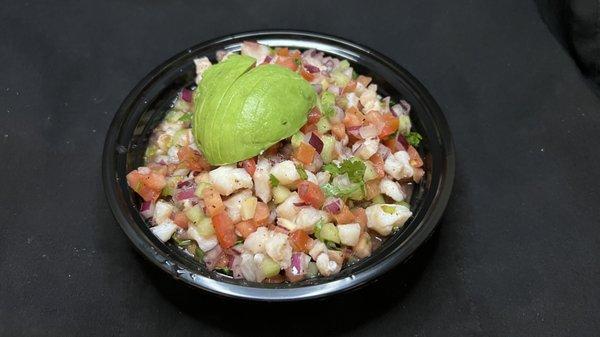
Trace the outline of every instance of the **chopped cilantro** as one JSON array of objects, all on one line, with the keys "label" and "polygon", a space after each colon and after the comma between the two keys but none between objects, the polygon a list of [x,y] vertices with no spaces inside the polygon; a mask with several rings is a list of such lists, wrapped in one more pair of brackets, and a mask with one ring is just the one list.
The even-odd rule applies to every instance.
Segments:
[{"label": "chopped cilantro", "polygon": [[197,261],[202,262],[203,262],[204,252],[203,250],[198,247],[197,247],[194,252],[194,257]]},{"label": "chopped cilantro", "polygon": [[414,147],[417,147],[422,139],[422,136],[417,132],[411,132],[405,137],[408,143]]},{"label": "chopped cilantro", "polygon": [[186,113],[179,117],[178,121],[185,122],[191,122],[192,117],[192,113]]},{"label": "chopped cilantro", "polygon": [[364,163],[360,160],[356,158],[352,158],[344,160],[339,166],[332,163],[326,165],[322,168],[328,172],[335,176],[347,174],[351,182],[357,183],[362,182],[364,174],[366,167]]},{"label": "chopped cilantro", "polygon": [[297,166],[296,169],[299,175],[302,180],[307,180],[308,178],[306,171],[301,167]]},{"label": "chopped cilantro", "polygon": [[226,267],[219,267],[215,268],[216,271],[223,274],[230,276],[234,275],[233,274],[232,270],[229,268],[225,266]]},{"label": "chopped cilantro", "polygon": [[271,186],[272,187],[277,187],[279,184],[279,180],[272,174],[271,173],[269,178]]},{"label": "chopped cilantro", "polygon": [[332,117],[335,113],[334,107],[335,105],[335,98],[334,94],[328,91],[324,91],[322,95],[320,101],[320,109],[324,116],[328,117],[328,118]]},{"label": "chopped cilantro", "polygon": [[347,197],[354,193],[362,188],[362,183],[354,183],[347,187],[339,187],[329,183],[320,186],[326,196],[329,197],[335,196],[336,197]]}]

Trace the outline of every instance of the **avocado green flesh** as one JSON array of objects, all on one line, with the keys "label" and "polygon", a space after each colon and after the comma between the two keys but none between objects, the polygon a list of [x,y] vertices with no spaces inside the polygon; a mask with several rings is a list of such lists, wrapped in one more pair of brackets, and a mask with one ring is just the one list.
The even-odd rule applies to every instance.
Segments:
[{"label": "avocado green flesh", "polygon": [[205,73],[196,94],[195,116],[193,126],[195,136],[207,160],[214,165],[220,165],[234,163],[257,155],[272,145],[296,133],[307,122],[307,113],[314,105],[316,98],[315,90],[300,75],[278,65],[261,65],[251,69],[247,67],[248,62],[240,60],[244,56],[235,57],[235,64],[227,64],[231,58],[208,69]]},{"label": "avocado green flesh", "polygon": [[[231,55],[228,59],[220,63],[213,65],[204,72],[201,84],[194,93],[195,111],[192,126],[194,136],[202,149],[209,144],[205,143],[211,140],[203,136],[206,127],[208,118],[211,115],[205,112],[210,111],[216,111],[220,102],[227,91],[239,77],[249,70],[255,64],[255,59],[251,57],[238,55]],[[206,113],[198,113],[202,111]]]}]

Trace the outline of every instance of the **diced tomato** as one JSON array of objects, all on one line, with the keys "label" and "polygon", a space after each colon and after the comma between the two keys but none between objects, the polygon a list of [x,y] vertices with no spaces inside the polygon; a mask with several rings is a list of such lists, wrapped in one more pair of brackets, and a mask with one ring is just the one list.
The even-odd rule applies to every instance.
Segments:
[{"label": "diced tomato", "polygon": [[256,162],[255,158],[251,158],[246,160],[243,162],[243,168],[247,171],[250,176],[253,176],[256,170]]},{"label": "diced tomato", "polygon": [[253,220],[245,220],[247,221],[243,221],[236,224],[235,225],[236,232],[240,234],[243,238],[246,238],[255,231],[256,231],[256,226]]},{"label": "diced tomato", "polygon": [[319,107],[313,107],[309,113],[307,123],[311,124],[315,124],[321,119],[322,115],[321,111],[317,108]]},{"label": "diced tomato", "polygon": [[307,233],[301,230],[297,230],[292,232],[289,234],[289,241],[292,248],[294,252],[307,252],[309,249],[308,244],[310,240],[310,238]]},{"label": "diced tomato", "polygon": [[364,75],[360,75],[356,78],[356,82],[360,83],[364,86],[367,87],[370,83],[372,79],[371,77],[363,76]]},{"label": "diced tomato", "polygon": [[144,185],[141,185],[140,189],[136,192],[146,201],[156,201],[160,195],[162,191],[155,190],[148,187]]},{"label": "diced tomato", "polygon": [[270,210],[267,204],[263,202],[258,202],[256,208],[253,220],[255,221],[256,226],[263,226],[267,224],[269,219],[268,219],[270,214]]},{"label": "diced tomato", "polygon": [[166,165],[161,164],[157,163],[149,163],[147,166],[154,172],[158,174],[163,176],[167,175],[168,171],[168,166]]},{"label": "diced tomato", "polygon": [[298,148],[295,152],[294,157],[295,158],[299,161],[307,165],[311,164],[316,154],[316,150],[314,147],[307,143],[303,142],[301,142],[299,147]]},{"label": "diced tomato", "polygon": [[302,132],[306,134],[315,131],[317,131],[317,128],[315,124],[306,123],[301,129]]},{"label": "diced tomato", "polygon": [[354,215],[344,203],[340,212],[341,213],[335,214],[331,214],[332,216],[338,224],[344,224],[351,223],[355,221],[355,217]]},{"label": "diced tomato", "polygon": [[380,139],[384,138],[394,133],[398,130],[399,124],[399,119],[391,114],[382,114],[384,125],[382,130],[379,135]]},{"label": "diced tomato", "polygon": [[384,165],[384,161],[382,157],[379,153],[377,153],[372,156],[368,159],[372,162],[376,172],[377,172],[377,176],[381,178],[385,176]]},{"label": "diced tomato", "polygon": [[286,47],[282,47],[284,48],[277,48],[276,51],[276,55],[281,56],[285,56],[286,58],[289,54],[289,49]]},{"label": "diced tomato", "polygon": [[353,92],[356,88],[357,82],[353,80],[350,80],[347,85],[343,88],[342,93],[348,93]]},{"label": "diced tomato", "polygon": [[188,146],[184,146],[178,151],[177,155],[180,161],[188,168],[193,171],[204,171],[210,169],[210,165],[206,159],[197,151],[194,150]]},{"label": "diced tomato", "polygon": [[189,221],[186,215],[182,212],[177,212],[179,213],[176,213],[173,220],[176,225],[184,229],[187,229],[188,227],[188,221]]},{"label": "diced tomato", "polygon": [[347,109],[346,112],[343,122],[346,128],[350,127],[361,126],[365,120],[365,118],[363,114],[357,109],[353,107]]},{"label": "diced tomato", "polygon": [[222,212],[211,217],[216,236],[220,245],[224,250],[233,246],[237,240],[237,238],[232,220],[229,217],[226,212]]},{"label": "diced tomato", "polygon": [[361,226],[361,231],[365,231],[367,227],[367,218],[366,213],[364,208],[357,207],[352,209],[352,213],[354,214],[356,218],[356,222]]},{"label": "diced tomato", "polygon": [[398,142],[395,137],[393,137],[389,139],[383,141],[384,145],[389,148],[392,153],[394,153],[398,151]]},{"label": "diced tomato", "polygon": [[368,181],[365,184],[365,188],[366,196],[365,196],[367,200],[371,200],[376,196],[380,194],[380,190],[379,185],[380,181],[379,179],[376,179]]},{"label": "diced tomato", "polygon": [[277,56],[275,63],[284,67],[288,68],[293,71],[296,71],[297,69],[297,65],[292,57],[281,56]]},{"label": "diced tomato", "polygon": [[302,68],[300,73],[303,78],[309,82],[313,81],[315,77],[315,74],[311,73],[307,71],[303,68]]},{"label": "diced tomato", "polygon": [[302,53],[298,50],[294,50],[289,52],[289,56],[295,59],[296,59],[300,58],[301,54]]},{"label": "diced tomato", "polygon": [[151,172],[148,174],[142,174],[135,170],[131,172],[126,176],[128,185],[146,201],[154,201],[160,196],[161,190],[165,187],[166,183],[164,176],[153,172]]},{"label": "diced tomato", "polygon": [[314,208],[319,209],[322,207],[325,200],[325,196],[323,192],[318,185],[312,182],[308,181],[303,181],[299,183],[297,188],[300,199],[309,204]]},{"label": "diced tomato", "polygon": [[281,146],[280,142],[276,143],[267,149],[265,152],[266,155],[275,155],[278,153],[279,149]]},{"label": "diced tomato", "polygon": [[202,192],[202,198],[204,201],[206,212],[209,216],[214,216],[224,211],[224,205],[221,197],[219,193],[212,187],[206,187]]},{"label": "diced tomato", "polygon": [[418,168],[422,167],[424,163],[423,162],[417,150],[411,145],[410,144],[407,150],[407,151],[409,155],[409,161],[410,165],[416,168]]},{"label": "diced tomato", "polygon": [[344,124],[340,123],[336,124],[332,124],[331,126],[331,130],[334,136],[339,140],[343,139],[346,134],[344,133],[346,132]]}]

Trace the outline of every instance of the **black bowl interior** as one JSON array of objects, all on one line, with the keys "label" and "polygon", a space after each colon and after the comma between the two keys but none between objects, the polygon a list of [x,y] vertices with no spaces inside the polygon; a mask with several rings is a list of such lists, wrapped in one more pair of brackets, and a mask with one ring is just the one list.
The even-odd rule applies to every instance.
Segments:
[{"label": "black bowl interior", "polygon": [[[340,39],[313,33],[284,31],[273,31],[238,34],[210,41],[191,48],[177,55],[151,72],[126,98],[113,120],[106,139],[103,161],[103,178],[108,201],[118,222],[140,252],[161,268],[176,278],[193,286],[226,296],[272,301],[314,298],[354,288],[373,279],[409,257],[432,233],[445,207],[451,190],[454,173],[454,158],[452,141],[447,124],[438,106],[422,85],[405,70],[387,58],[373,51]],[[151,232],[138,211],[139,199],[127,186],[125,177],[128,172],[143,165],[143,156],[151,131],[162,119],[179,91],[194,84],[195,71],[193,61],[196,57],[207,56],[215,63],[215,54],[217,50],[239,51],[241,43],[246,40],[254,40],[266,45],[305,49],[314,48],[332,56],[349,60],[357,73],[371,76],[382,96],[391,96],[393,100],[404,99],[411,104],[413,125],[423,136],[419,151],[424,155],[426,174],[422,182],[414,190],[411,205],[414,214],[400,231],[387,239],[372,255],[330,277],[307,280],[296,283],[274,284],[261,284],[234,279],[214,272],[210,272],[173,244],[160,242]]]}]

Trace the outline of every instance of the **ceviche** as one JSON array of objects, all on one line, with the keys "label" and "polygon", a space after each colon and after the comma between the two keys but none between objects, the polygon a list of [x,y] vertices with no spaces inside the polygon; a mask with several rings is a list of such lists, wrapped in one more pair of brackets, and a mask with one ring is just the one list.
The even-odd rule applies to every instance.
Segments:
[{"label": "ceviche", "polygon": [[306,279],[336,274],[345,267],[371,255],[384,239],[402,227],[412,215],[409,202],[413,188],[424,177],[423,161],[417,149],[422,136],[411,129],[410,106],[406,101],[380,95],[371,78],[355,72],[348,61],[331,57],[315,50],[302,51],[285,48],[272,48],[253,42],[244,42],[240,53],[218,52],[215,65],[206,57],[196,59],[196,86],[182,89],[164,118],[154,130],[145,153],[144,165],[127,174],[127,183],[142,199],[140,211],[155,236],[163,242],[170,241],[209,269],[236,278],[257,282],[296,282]]}]

